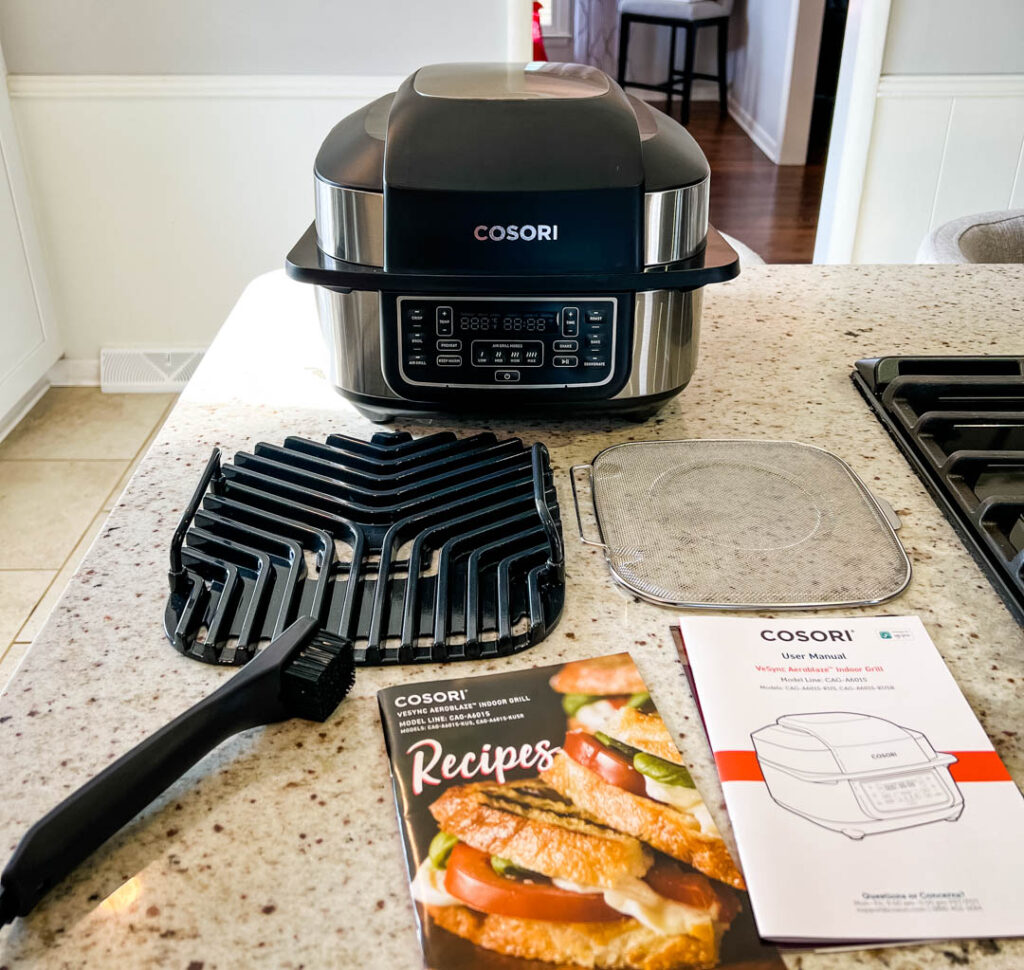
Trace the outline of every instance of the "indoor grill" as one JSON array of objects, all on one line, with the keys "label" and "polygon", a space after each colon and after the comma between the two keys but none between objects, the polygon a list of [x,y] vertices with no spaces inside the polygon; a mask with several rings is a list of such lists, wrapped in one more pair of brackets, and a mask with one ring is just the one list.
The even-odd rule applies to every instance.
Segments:
[{"label": "indoor grill", "polygon": [[368,665],[487,658],[521,651],[542,639],[558,621],[564,602],[564,558],[558,505],[546,448],[485,433],[459,438],[448,432],[415,439],[405,432],[374,435],[370,442],[332,434],[324,443],[292,436],[281,445],[262,443],[224,463],[216,448],[174,534],[170,557],[170,593],[165,612],[165,632],[175,647],[189,657],[211,663],[241,665],[298,617],[318,617],[324,630],[352,642],[356,663]]},{"label": "indoor grill", "polygon": [[412,74],[396,90],[342,119],[327,136],[314,162],[315,221],[291,250],[286,265],[290,277],[314,285],[334,386],[371,420],[432,411],[512,411],[557,404],[560,410],[651,412],[686,387],[695,368],[704,286],[736,277],[739,257],[708,223],[709,166],[699,146],[680,123],[628,94],[602,71],[585,65],[537,62],[427,65]]},{"label": "indoor grill", "polygon": [[957,757],[934,750],[927,737],[920,732],[876,716],[851,712],[817,712],[782,715],[776,722],[753,732],[751,737],[768,791],[776,803],[816,824],[858,840],[867,835],[916,826],[941,820],[956,821],[963,812],[964,799],[949,770]]},{"label": "indoor grill", "polygon": [[1024,626],[1024,357],[1010,356],[975,357],[886,357],[859,361],[851,377],[1004,600],[1017,621]]}]

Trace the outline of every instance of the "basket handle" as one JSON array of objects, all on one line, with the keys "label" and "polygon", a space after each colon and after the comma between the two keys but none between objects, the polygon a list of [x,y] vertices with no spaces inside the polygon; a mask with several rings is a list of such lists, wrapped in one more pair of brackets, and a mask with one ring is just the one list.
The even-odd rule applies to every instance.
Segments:
[{"label": "basket handle", "polygon": [[577,489],[577,471],[587,470],[587,482],[591,492],[591,502],[593,493],[593,464],[578,464],[570,467],[570,480],[580,540],[586,544],[599,547],[607,550],[607,546],[604,542],[587,538],[584,532],[581,514],[579,495]]}]

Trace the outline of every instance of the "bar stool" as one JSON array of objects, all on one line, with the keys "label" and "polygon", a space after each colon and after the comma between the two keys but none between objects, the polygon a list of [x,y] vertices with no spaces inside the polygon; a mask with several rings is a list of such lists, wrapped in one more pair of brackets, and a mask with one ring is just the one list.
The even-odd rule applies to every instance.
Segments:
[{"label": "bar stool", "polygon": [[[718,81],[720,109],[723,118],[727,112],[726,97],[726,60],[728,36],[728,22],[733,0],[619,0],[620,28],[618,70],[617,80],[620,85],[665,92],[667,97],[667,110],[671,110],[673,95],[679,94],[682,101],[681,120],[684,125],[688,123],[692,80],[697,79]],[[660,84],[650,84],[627,81],[626,74],[630,28],[634,22],[670,27],[669,73],[666,81]],[[718,67],[715,75],[694,72],[694,64],[697,32],[700,28],[717,26]],[[685,30],[685,56],[683,70],[678,70],[675,66],[677,32],[680,27]]]}]

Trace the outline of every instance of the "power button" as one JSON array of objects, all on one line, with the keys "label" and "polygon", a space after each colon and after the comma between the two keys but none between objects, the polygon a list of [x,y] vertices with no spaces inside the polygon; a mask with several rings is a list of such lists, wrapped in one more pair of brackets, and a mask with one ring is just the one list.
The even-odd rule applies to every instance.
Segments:
[{"label": "power button", "polygon": [[498,370],[493,374],[497,383],[512,383],[520,381],[520,372],[517,370]]}]

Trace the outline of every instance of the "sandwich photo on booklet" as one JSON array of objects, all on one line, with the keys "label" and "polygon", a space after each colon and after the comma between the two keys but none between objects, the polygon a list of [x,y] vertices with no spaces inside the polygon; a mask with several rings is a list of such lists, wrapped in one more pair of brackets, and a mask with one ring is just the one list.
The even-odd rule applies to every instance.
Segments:
[{"label": "sandwich photo on booklet", "polygon": [[539,970],[585,968],[600,970],[783,970],[777,952],[757,939],[743,880],[629,654],[620,654],[561,666],[390,688],[378,694],[426,966],[434,970]]},{"label": "sandwich photo on booklet", "polygon": [[[551,767],[540,774],[545,782],[600,822],[643,841],[672,858],[738,889],[746,886],[665,725],[646,692],[637,692],[625,703],[606,711],[600,719],[600,729],[570,728]],[[628,653],[600,659],[600,665],[588,675],[595,676],[600,671],[611,673],[611,681],[644,684]],[[567,665],[578,669],[574,676],[583,680],[581,667],[599,662],[590,661]],[[552,687],[564,682],[565,667],[552,680]]]},{"label": "sandwich photo on booklet", "polygon": [[561,703],[571,729],[581,728],[593,731],[600,730],[608,718],[624,706],[635,708],[652,706],[644,681],[628,653],[623,653],[568,663],[560,668],[550,681],[551,688],[562,696]]},{"label": "sandwich photo on booklet", "polygon": [[717,967],[721,936],[741,909],[736,893],[670,858],[659,856],[633,837],[598,822],[559,793],[532,779],[500,784],[485,782],[451,788],[430,807],[439,827],[432,852],[419,869],[413,890],[438,926],[477,945],[503,953],[563,965],[634,968]]}]

